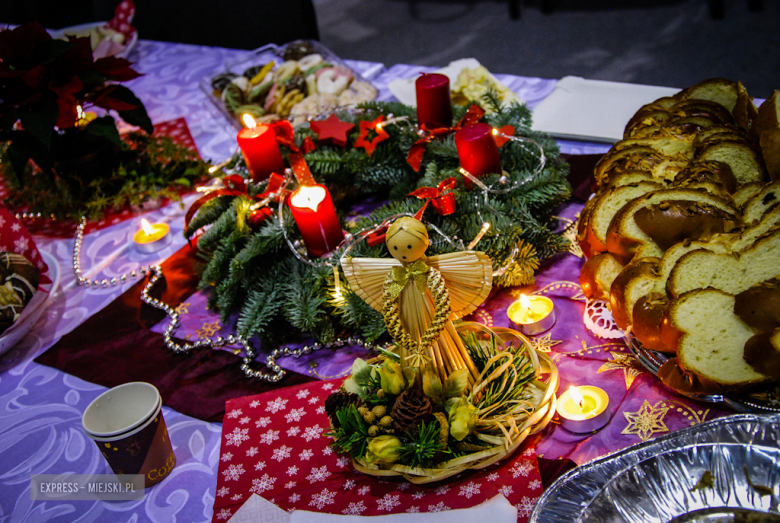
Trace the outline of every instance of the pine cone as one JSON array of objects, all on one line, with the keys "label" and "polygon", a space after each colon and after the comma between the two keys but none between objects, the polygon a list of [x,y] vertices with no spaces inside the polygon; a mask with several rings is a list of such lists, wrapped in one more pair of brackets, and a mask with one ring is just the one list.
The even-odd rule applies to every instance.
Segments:
[{"label": "pine cone", "polygon": [[430,400],[423,392],[416,389],[409,389],[397,397],[391,415],[394,420],[394,426],[396,430],[402,433],[408,432],[427,420],[431,417],[432,407]]},{"label": "pine cone", "polygon": [[336,413],[339,409],[353,405],[357,408],[361,406],[363,402],[357,394],[351,393],[341,390],[329,395],[325,401],[325,407],[326,413],[335,427],[338,427],[338,421],[336,418]]}]

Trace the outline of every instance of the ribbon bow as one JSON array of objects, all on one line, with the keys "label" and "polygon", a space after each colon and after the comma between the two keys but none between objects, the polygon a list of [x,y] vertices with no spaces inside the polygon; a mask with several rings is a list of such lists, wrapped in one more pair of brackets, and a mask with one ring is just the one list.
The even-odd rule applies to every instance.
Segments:
[{"label": "ribbon bow", "polygon": [[[239,196],[244,195],[248,196],[248,190],[244,179],[239,174],[233,174],[222,178],[222,187],[218,187],[208,192],[203,196],[194,202],[185,215],[185,221],[184,230],[187,231],[191,220],[197,212],[204,204],[213,199],[222,196]],[[284,177],[273,172],[268,179],[268,184],[265,191],[255,196],[253,200],[260,201],[265,199],[275,192],[279,191],[283,186],[285,181]],[[279,195],[276,196],[277,202]]]},{"label": "ribbon bow", "polygon": [[446,135],[456,131],[466,125],[477,123],[483,117],[485,112],[479,105],[474,104],[469,107],[467,112],[464,116],[456,125],[451,128],[445,127],[437,127],[430,130],[425,123],[419,127],[428,134],[419,140],[411,147],[407,157],[407,161],[416,172],[419,172],[425,150],[426,145],[438,137]]},{"label": "ribbon bow", "polygon": [[439,183],[437,187],[423,187],[412,192],[408,195],[414,196],[420,199],[427,199],[425,206],[430,201],[439,215],[446,216],[455,212],[455,195],[452,191],[456,186],[458,180],[454,177],[450,177]]},{"label": "ribbon bow", "polygon": [[410,279],[413,279],[417,287],[421,292],[425,292],[427,280],[427,272],[430,270],[423,260],[418,260],[410,265],[406,265],[399,267],[393,267],[392,272],[392,282],[388,284],[387,292],[393,300],[397,298]]}]

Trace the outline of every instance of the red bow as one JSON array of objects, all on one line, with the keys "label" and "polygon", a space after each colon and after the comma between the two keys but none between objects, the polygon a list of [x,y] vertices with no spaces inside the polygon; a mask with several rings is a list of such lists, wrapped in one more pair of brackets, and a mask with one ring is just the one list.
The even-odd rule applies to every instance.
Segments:
[{"label": "red bow", "polygon": [[290,122],[286,120],[280,120],[269,124],[271,128],[275,133],[275,137],[278,143],[287,147],[294,152],[298,152],[299,150],[294,141],[294,130]]},{"label": "red bow", "polygon": [[457,180],[454,176],[441,181],[436,188],[430,187],[424,187],[416,190],[408,195],[427,200],[425,205],[430,201],[438,214],[442,216],[446,216],[455,212],[455,194],[451,191],[457,186]]},{"label": "red bow", "polygon": [[417,173],[419,171],[425,151],[425,146],[435,138],[449,134],[458,130],[466,125],[476,123],[484,116],[485,112],[482,108],[475,104],[470,106],[467,112],[461,120],[453,128],[443,127],[438,127],[429,130],[425,123],[419,127],[428,134],[419,140],[411,147],[407,157],[407,161]]},{"label": "red bow", "polygon": [[[213,199],[222,196],[235,196],[248,195],[247,187],[243,178],[237,174],[233,174],[222,178],[223,187],[209,192],[194,202],[185,215],[185,232],[188,228],[191,220],[197,212],[204,204]],[[272,173],[269,178],[267,187],[265,191],[255,196],[253,200],[261,201],[280,189],[284,184],[284,177],[276,173]],[[274,201],[278,201],[278,194]]]}]

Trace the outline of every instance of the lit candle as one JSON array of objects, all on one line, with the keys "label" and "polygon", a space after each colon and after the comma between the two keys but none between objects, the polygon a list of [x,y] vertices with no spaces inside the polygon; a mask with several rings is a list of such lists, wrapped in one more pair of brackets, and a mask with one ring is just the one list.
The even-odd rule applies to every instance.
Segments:
[{"label": "lit candle", "polygon": [[534,335],[539,334],[548,330],[555,324],[555,320],[554,308],[552,300],[546,297],[537,295],[528,296],[521,294],[520,299],[512,303],[507,310],[507,314],[509,318],[522,333],[529,335]]},{"label": "lit candle", "polygon": [[609,419],[609,413],[607,409],[609,402],[609,397],[603,389],[593,386],[572,386],[559,397],[556,409],[558,413],[561,426],[570,431],[579,433],[592,432],[603,427]]},{"label": "lit candle", "polygon": [[257,125],[251,115],[246,114],[242,117],[247,127],[240,130],[237,137],[238,144],[240,148],[253,182],[257,183],[268,178],[271,173],[284,173],[285,166],[278,145],[274,131],[268,126],[263,124]]},{"label": "lit candle", "polygon": [[96,113],[92,112],[84,112],[81,105],[76,105],[77,113],[77,120],[75,124],[77,128],[81,128],[86,127],[89,123],[97,118]]},{"label": "lit candle", "polygon": [[[461,167],[474,177],[478,177],[486,174],[502,172],[498,149],[493,132],[493,128],[489,125],[484,123],[468,125],[457,131],[455,135],[455,140]],[[472,183],[467,177],[465,183],[467,187]]]},{"label": "lit candle", "polygon": [[170,245],[171,237],[169,233],[170,228],[168,224],[164,223],[160,223],[150,224],[147,220],[142,218],[140,222],[141,228],[134,235],[133,239],[138,250],[144,253],[152,253],[160,250]]},{"label": "lit candle", "polygon": [[429,127],[451,127],[453,118],[449,79],[445,74],[424,74],[415,81],[417,109],[417,119],[419,125],[425,124]]},{"label": "lit candle", "polygon": [[288,202],[294,218],[310,256],[319,257],[335,249],[344,240],[344,234],[338,219],[332,200],[326,187],[318,184],[312,185],[302,185],[291,194]]}]

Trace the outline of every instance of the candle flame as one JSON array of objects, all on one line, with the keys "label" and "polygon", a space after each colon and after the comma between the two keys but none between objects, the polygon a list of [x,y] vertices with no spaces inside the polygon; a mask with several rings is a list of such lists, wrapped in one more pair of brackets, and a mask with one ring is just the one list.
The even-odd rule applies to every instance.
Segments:
[{"label": "candle flame", "polygon": [[85,115],[83,109],[81,105],[77,105],[76,107],[77,111],[77,119],[79,120],[83,119]]},{"label": "candle flame", "polygon": [[526,310],[530,312],[531,310],[531,302],[529,298],[525,294],[521,294],[520,296],[520,300],[521,304]]},{"label": "candle flame", "polygon": [[492,133],[495,137],[496,136],[499,134],[499,130],[495,128],[492,129]]},{"label": "candle flame", "polygon": [[570,386],[569,391],[571,397],[573,401],[577,403],[581,409],[584,407],[584,398],[577,388],[578,387]]},{"label": "candle flame", "polygon": [[325,189],[323,187],[314,185],[316,186],[302,186],[294,193],[290,199],[291,204],[296,207],[308,208],[315,212],[319,204],[325,199],[326,195]]},{"label": "candle flame", "polygon": [[153,235],[154,231],[153,227],[151,225],[146,219],[142,218],[140,222],[142,230],[148,235]]},{"label": "candle flame", "polygon": [[215,172],[220,168],[219,165],[213,165],[208,169],[208,173],[211,174]]},{"label": "candle flame", "polygon": [[249,114],[245,113],[242,117],[244,123],[247,128],[254,129],[257,125],[255,119]]}]

